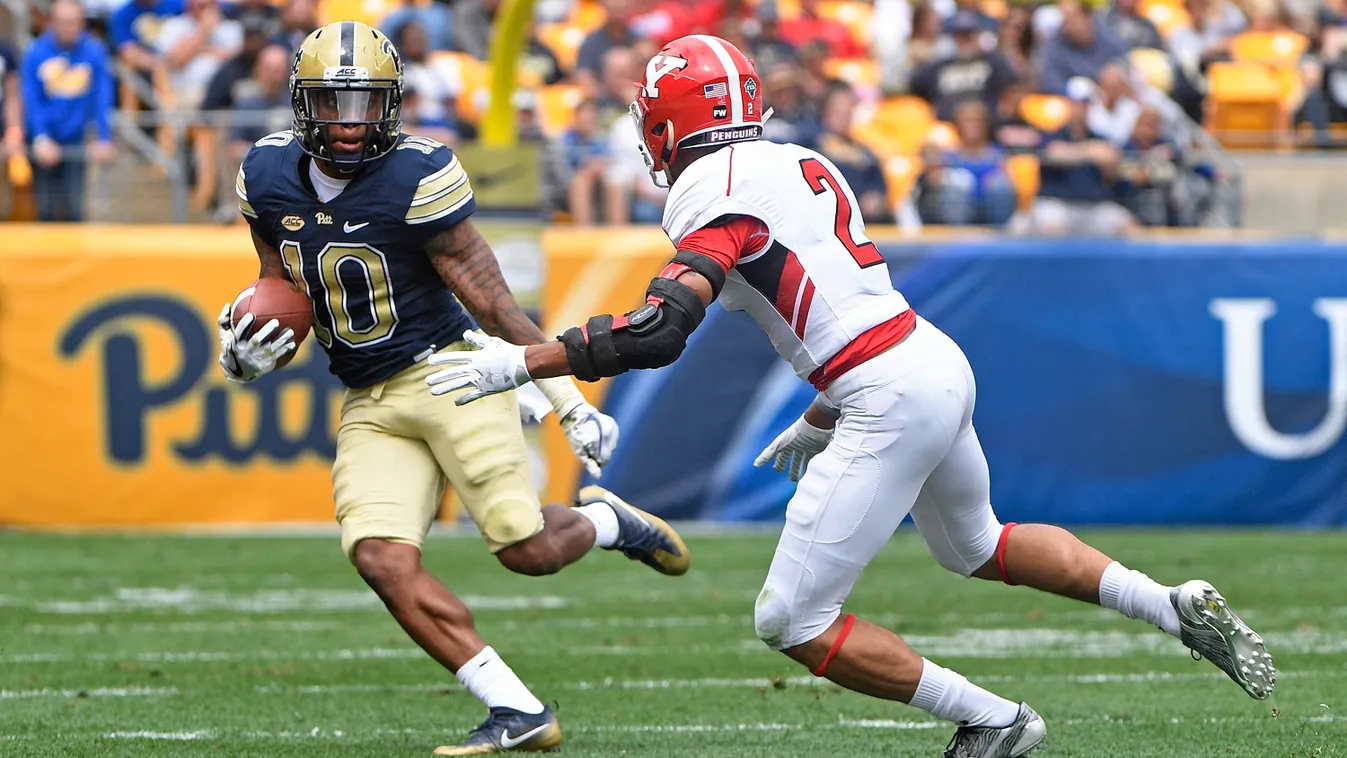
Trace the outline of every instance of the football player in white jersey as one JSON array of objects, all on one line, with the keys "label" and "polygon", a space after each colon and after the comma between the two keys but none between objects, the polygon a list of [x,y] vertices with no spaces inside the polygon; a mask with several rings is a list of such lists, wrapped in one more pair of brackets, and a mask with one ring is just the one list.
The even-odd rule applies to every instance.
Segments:
[{"label": "football player in white jersey", "polygon": [[1217,665],[1254,698],[1266,698],[1275,685],[1275,670],[1260,637],[1240,620],[1211,585],[1199,579],[1168,587],[1121,565],[1055,525],[999,523],[990,504],[988,466],[971,422],[976,385],[965,355],[949,337],[916,314],[893,286],[884,260],[866,235],[853,193],[829,159],[805,147],[761,141],[764,113],[756,67],[735,46],[717,37],[694,35],[673,41],[649,61],[632,112],[652,175],[671,184],[663,225],[678,254],[648,288],[646,304],[625,314],[596,316],[550,343],[524,347],[470,333],[479,351],[436,355],[429,360],[445,368],[426,379],[436,395],[468,388],[455,402],[467,402],[544,377],[570,374],[587,381],[674,362],[713,300],[751,315],[798,374],[819,390],[816,402],[759,456],[800,483],[787,508],[786,524],[755,610],[755,630],[768,645],[842,686],[880,698],[902,701],[959,725],[945,755],[951,758],[1010,758],[1026,754],[1045,738],[1045,723],[1027,704],[1008,701],[915,653],[894,633],[841,612],[844,601],[864,567],[875,557],[909,512],[935,560],[957,574],[1032,587],[1103,606],[1159,627]]}]

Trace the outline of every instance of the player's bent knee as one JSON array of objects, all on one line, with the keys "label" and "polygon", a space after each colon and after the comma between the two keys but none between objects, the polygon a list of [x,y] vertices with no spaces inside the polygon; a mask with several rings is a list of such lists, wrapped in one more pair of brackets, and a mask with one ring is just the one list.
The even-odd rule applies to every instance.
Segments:
[{"label": "player's bent knee", "polygon": [[962,530],[928,536],[923,534],[930,554],[943,568],[966,577],[972,576],[995,556],[1003,525],[993,516],[989,515],[982,522],[972,525],[965,524]]},{"label": "player's bent knee", "polygon": [[368,538],[357,543],[353,552],[353,562],[359,574],[387,605],[391,606],[400,602],[399,590],[410,587],[410,580],[419,570],[420,552],[414,545],[396,543],[377,538]]},{"label": "player's bent knee", "polygon": [[542,576],[557,573],[566,565],[561,553],[546,534],[538,534],[528,539],[508,546],[496,553],[497,558],[503,566],[513,572],[529,576]]},{"label": "player's bent knee", "polygon": [[803,607],[796,601],[774,590],[770,584],[761,590],[755,605],[754,621],[756,634],[770,649],[780,651],[799,646],[818,638],[830,627],[840,614],[840,608],[827,609]]}]

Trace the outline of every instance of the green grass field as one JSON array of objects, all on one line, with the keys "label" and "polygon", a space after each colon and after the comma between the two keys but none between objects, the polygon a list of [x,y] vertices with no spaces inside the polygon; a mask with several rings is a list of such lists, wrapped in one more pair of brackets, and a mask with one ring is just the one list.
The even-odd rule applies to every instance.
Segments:
[{"label": "green grass field", "polygon": [[[13,533],[0,535],[0,756],[61,756],[422,756],[479,723],[484,709],[404,637],[342,557],[334,538],[57,536]],[[1163,581],[1208,577],[1264,636],[1279,668],[1278,690],[1270,701],[1253,701],[1207,662],[1193,662],[1179,644],[1140,622],[1026,590],[961,579],[937,568],[913,533],[905,531],[864,575],[847,609],[903,633],[917,650],[1010,698],[1029,700],[1049,722],[1049,741],[1035,756],[1347,757],[1347,534],[1139,532],[1089,534],[1102,549]],[[690,538],[695,568],[685,578],[666,578],[611,554],[594,554],[554,578],[514,577],[493,562],[477,539],[437,537],[428,544],[428,565],[474,607],[482,633],[543,699],[557,701],[569,756],[939,756],[953,729],[906,706],[869,699],[821,682],[755,640],[750,612],[775,542],[766,535]]]}]

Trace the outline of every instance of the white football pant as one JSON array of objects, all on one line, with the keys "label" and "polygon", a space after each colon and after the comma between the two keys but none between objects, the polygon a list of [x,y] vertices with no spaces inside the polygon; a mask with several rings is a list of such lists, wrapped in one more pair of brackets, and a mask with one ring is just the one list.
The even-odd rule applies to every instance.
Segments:
[{"label": "white football pant", "polygon": [[793,647],[820,636],[839,617],[842,604],[866,565],[879,553],[909,512],[934,558],[947,569],[968,576],[993,556],[1002,529],[990,506],[988,466],[971,422],[975,399],[975,383],[969,363],[955,341],[920,317],[913,332],[900,344],[838,378],[824,394],[842,412],[831,444],[811,461],[787,509],[786,524],[754,613],[757,633],[773,650]]}]

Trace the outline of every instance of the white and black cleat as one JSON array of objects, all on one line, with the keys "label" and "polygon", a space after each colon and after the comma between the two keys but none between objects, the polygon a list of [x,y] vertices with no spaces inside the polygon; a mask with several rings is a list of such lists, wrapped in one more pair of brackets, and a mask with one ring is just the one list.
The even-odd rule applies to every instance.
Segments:
[{"label": "white and black cleat", "polygon": [[1205,581],[1192,580],[1171,590],[1170,600],[1177,612],[1180,622],[1180,639],[1196,656],[1205,657],[1223,671],[1252,697],[1261,700],[1271,695],[1276,684],[1276,669],[1261,637],[1230,610],[1224,597]]},{"label": "white and black cleat", "polygon": [[1004,727],[983,727],[963,726],[958,729],[943,754],[943,758],[1019,758],[1027,755],[1044,741],[1046,734],[1046,723],[1027,703],[1020,702],[1018,714],[1012,723]]}]

